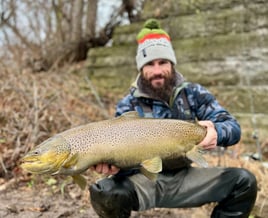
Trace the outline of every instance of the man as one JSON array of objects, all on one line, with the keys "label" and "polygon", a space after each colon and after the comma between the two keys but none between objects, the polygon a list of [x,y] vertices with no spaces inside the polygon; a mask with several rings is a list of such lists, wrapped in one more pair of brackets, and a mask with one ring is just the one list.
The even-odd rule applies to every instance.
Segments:
[{"label": "man", "polygon": [[[104,218],[122,218],[129,217],[132,210],[145,210],[156,207],[169,208],[180,208],[197,207],[207,203],[214,202],[218,203],[212,212],[211,217],[216,218],[225,218],[229,217],[242,218],[248,217],[256,199],[257,188],[255,177],[249,171],[239,168],[200,168],[192,167],[190,162],[186,157],[170,161],[163,161],[163,170],[159,175],[156,181],[151,181],[136,170],[125,171],[105,163],[99,164],[92,168],[96,171],[110,176],[94,184],[90,188],[91,202],[97,214]],[[160,28],[159,24],[155,19],[150,19],[145,23],[144,27],[137,36],[138,46],[136,58],[137,67],[140,73],[130,90],[130,93],[117,104],[116,117],[128,111],[137,111],[143,117],[165,118],[169,119],[198,120],[200,124],[207,128],[207,135],[200,144],[204,150],[210,150],[220,146],[226,147],[237,143],[240,139],[240,127],[236,120],[220,105],[212,94],[200,85],[185,81],[182,75],[175,70],[176,58],[168,34]]]}]

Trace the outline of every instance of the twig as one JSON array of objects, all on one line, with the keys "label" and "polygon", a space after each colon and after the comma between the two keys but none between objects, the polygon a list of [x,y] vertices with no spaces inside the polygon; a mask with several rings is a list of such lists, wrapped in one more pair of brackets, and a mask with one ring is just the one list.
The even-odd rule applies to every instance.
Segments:
[{"label": "twig", "polygon": [[262,203],[260,207],[260,213],[261,215],[266,204],[266,198],[265,198]]},{"label": "twig", "polygon": [[73,125],[73,123],[71,119],[68,115],[64,109],[63,107],[61,110],[63,115],[66,119],[71,125],[72,127]]},{"label": "twig", "polygon": [[91,82],[89,78],[87,77],[89,76],[85,76],[85,79],[88,85],[88,86],[93,94],[99,105],[103,110],[102,111],[106,118],[109,118],[109,115],[106,110],[104,105],[99,96],[94,86]]},{"label": "twig", "polygon": [[3,161],[2,156],[1,154],[0,156],[0,163],[5,174],[7,174],[7,170]]},{"label": "twig", "polygon": [[39,109],[39,113],[40,113],[48,107],[52,102],[58,98],[58,94],[54,94],[50,99],[44,106]]},{"label": "twig", "polygon": [[33,97],[34,103],[33,101],[34,105],[34,116],[33,131],[31,139],[31,142],[35,143],[37,139],[37,136],[39,132],[39,121],[38,116],[39,118],[38,100],[38,91],[37,89],[35,79],[33,82]]}]

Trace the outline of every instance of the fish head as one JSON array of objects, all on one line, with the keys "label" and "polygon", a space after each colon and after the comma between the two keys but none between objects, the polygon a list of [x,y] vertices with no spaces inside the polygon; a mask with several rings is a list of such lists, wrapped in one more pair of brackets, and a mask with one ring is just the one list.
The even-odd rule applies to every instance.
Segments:
[{"label": "fish head", "polygon": [[27,153],[21,160],[22,162],[21,167],[25,170],[31,173],[40,174],[55,174],[59,171],[61,167],[65,162],[68,158],[71,152],[71,147],[64,138],[58,135],[55,136],[50,138],[40,144]]}]

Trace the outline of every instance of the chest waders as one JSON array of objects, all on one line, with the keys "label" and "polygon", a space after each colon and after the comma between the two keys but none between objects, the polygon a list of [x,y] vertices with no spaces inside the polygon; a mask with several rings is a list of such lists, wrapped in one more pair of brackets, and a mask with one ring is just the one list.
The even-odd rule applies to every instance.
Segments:
[{"label": "chest waders", "polygon": [[184,208],[199,207],[205,204],[213,202],[218,202],[217,206],[212,210],[211,218],[248,218],[256,200],[257,186],[255,176],[245,169],[237,168],[206,168],[202,169],[193,167],[182,169],[176,172],[166,172],[159,174],[158,178],[154,183],[143,175],[138,173],[129,177],[119,176],[115,175],[101,180],[96,183],[91,185],[89,189],[90,193],[91,203],[96,213],[102,218],[129,218],[132,210],[137,211],[141,211],[153,208]]}]

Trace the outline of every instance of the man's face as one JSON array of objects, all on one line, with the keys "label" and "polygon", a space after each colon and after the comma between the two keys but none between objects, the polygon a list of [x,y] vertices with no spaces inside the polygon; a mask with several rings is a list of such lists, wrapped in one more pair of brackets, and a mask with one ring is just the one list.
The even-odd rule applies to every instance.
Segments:
[{"label": "man's face", "polygon": [[166,101],[169,99],[172,93],[174,87],[176,83],[175,71],[173,69],[171,62],[165,59],[156,59],[148,63],[142,68],[141,77],[141,81],[142,89],[145,93],[149,94],[152,98],[159,99]]},{"label": "man's face", "polygon": [[165,59],[156,59],[144,65],[142,69],[142,77],[150,83],[150,84],[154,89],[163,88],[168,79],[170,79],[170,78],[172,74],[172,66],[171,62]]}]

